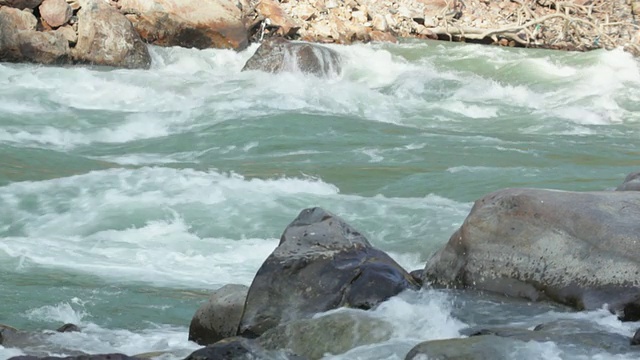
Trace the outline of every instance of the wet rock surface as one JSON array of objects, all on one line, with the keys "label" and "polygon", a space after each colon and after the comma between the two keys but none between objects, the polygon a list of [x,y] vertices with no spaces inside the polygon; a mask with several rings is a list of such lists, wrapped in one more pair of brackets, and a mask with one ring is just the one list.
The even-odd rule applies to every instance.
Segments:
[{"label": "wet rock surface", "polygon": [[213,292],[208,301],[201,306],[196,312],[190,324],[189,331],[189,340],[202,345],[212,344],[225,338],[231,337],[236,335],[238,327],[242,314],[247,293],[249,288],[243,285],[229,284]]},{"label": "wet rock surface", "polygon": [[309,43],[299,42],[293,42],[280,38],[273,38],[265,40],[243,67],[242,71],[255,70],[259,70],[272,73],[289,72],[300,72],[308,74],[312,74],[321,77],[334,77],[340,74],[342,65],[340,55],[335,51],[324,46]]},{"label": "wet rock surface", "polygon": [[248,337],[257,337],[280,324],[310,317],[315,314],[342,307],[369,309],[404,290],[418,288],[410,275],[385,253],[373,247],[363,235],[338,217],[320,208],[310,208],[302,211],[299,215],[285,230],[278,246],[259,269],[250,287],[238,334]]},{"label": "wet rock surface", "polygon": [[532,300],[552,300],[581,309],[596,309],[607,303],[623,319],[632,320],[637,317],[639,285],[640,257],[635,249],[640,238],[636,220],[640,215],[640,196],[630,192],[572,192],[536,189],[504,189],[488,195],[477,201],[461,228],[452,236],[447,245],[430,259],[425,268],[425,280],[440,285],[480,289]]}]

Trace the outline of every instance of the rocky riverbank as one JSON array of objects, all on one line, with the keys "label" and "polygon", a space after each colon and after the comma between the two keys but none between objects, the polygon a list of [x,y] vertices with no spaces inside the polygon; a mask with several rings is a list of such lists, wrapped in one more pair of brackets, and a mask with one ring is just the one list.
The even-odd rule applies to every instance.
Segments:
[{"label": "rocky riverbank", "polygon": [[131,68],[147,68],[151,60],[143,44],[205,48],[227,48],[242,50],[250,44],[272,36],[311,42],[349,44],[354,42],[395,41],[400,38],[435,39],[511,46],[583,51],[603,48],[610,49],[621,47],[636,55],[640,54],[640,41],[636,17],[640,4],[627,0],[574,0],[566,1],[544,0],[391,0],[385,1],[363,0],[311,0],[289,1],[261,0],[209,0],[203,1],[149,0],[0,0],[0,61],[51,64],[92,64]]}]

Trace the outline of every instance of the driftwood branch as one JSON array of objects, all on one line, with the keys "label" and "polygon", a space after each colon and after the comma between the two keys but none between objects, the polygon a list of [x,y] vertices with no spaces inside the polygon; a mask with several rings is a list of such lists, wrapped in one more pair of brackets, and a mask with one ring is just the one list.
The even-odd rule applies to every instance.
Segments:
[{"label": "driftwood branch", "polygon": [[[572,44],[575,48],[584,50],[603,47],[608,48],[615,47],[620,36],[617,27],[624,26],[639,28],[635,24],[619,22],[609,22],[608,14],[603,7],[608,6],[606,0],[596,0],[592,5],[579,5],[565,1],[545,1],[546,13],[552,8],[554,12],[543,15],[536,14],[535,6],[541,3],[527,0],[511,0],[520,6],[516,13],[517,18],[514,24],[498,28],[487,29],[460,25],[455,19],[444,18],[443,25],[431,29],[436,35],[449,37],[449,39],[485,41],[498,42],[499,39],[506,39],[526,47],[543,45],[549,47],[555,44]],[[544,43],[540,44],[537,40],[543,37]]]}]

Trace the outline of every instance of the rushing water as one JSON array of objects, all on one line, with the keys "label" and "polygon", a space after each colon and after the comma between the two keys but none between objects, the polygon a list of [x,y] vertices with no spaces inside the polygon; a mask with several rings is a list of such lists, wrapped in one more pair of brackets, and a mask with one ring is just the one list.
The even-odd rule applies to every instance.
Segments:
[{"label": "rushing water", "polygon": [[[335,47],[346,63],[341,77],[327,80],[295,73],[277,75],[239,71],[256,46],[245,52],[151,48],[154,64],[150,71],[0,64],[0,322],[35,333],[71,322],[81,325],[83,332],[51,335],[44,343],[17,348],[0,348],[0,359],[23,353],[53,354],[168,351],[164,359],[182,358],[199,346],[187,341],[188,322],[210,291],[228,283],[249,284],[256,270],[274,248],[282,231],[301,209],[319,205],[335,213],[366,234],[374,245],[388,252],[409,270],[420,268],[462,222],[476,198],[503,187],[537,187],[572,190],[612,189],[630,172],[638,170],[640,127],[640,73],[637,62],[623,51],[580,53],[551,52],[429,42]],[[360,347],[334,359],[402,359],[411,346],[426,339],[461,337],[465,328],[484,324],[532,327],[546,319],[582,320],[601,331],[631,336],[635,324],[622,324],[605,310],[574,314],[562,308],[450,291],[429,290],[392,299],[373,312],[395,326],[395,336],[388,342]],[[529,342],[514,358],[545,359],[632,359],[634,354],[613,354],[604,349],[568,347],[552,342]]]}]

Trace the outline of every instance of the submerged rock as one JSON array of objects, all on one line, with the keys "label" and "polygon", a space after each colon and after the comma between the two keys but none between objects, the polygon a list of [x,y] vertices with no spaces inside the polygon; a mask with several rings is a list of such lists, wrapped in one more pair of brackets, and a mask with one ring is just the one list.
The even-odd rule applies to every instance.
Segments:
[{"label": "submerged rock", "polygon": [[80,332],[80,328],[76,325],[71,323],[66,323],[68,324],[65,324],[56,330],[58,332],[63,332],[61,333],[68,332]]},{"label": "submerged rock", "polygon": [[404,360],[420,360],[424,359],[435,360],[446,360],[450,359],[463,360],[484,360],[488,359],[497,360],[510,360],[515,358],[512,355],[513,348],[521,343],[522,341],[490,335],[483,335],[466,338],[462,338],[427,341],[419,344],[412,348],[406,356]]},{"label": "submerged rock", "polygon": [[294,72],[298,71],[303,73],[312,74],[321,77],[333,77],[339,75],[341,71],[341,59],[339,54],[335,51],[326,47],[309,43],[301,42],[293,42],[277,37],[265,40],[256,51],[252,57],[247,61],[242,71],[253,70],[259,70],[272,73],[289,72]]},{"label": "submerged rock", "polygon": [[320,359],[327,353],[340,354],[359,346],[383,342],[390,339],[393,331],[391,324],[376,318],[364,311],[340,311],[308,319],[304,319],[291,322],[273,328],[264,333],[257,341],[267,349],[290,349],[295,353],[311,359]]},{"label": "submerged rock", "polygon": [[232,337],[220,341],[216,343],[195,351],[183,360],[266,360],[270,359],[285,360],[303,360],[305,359],[285,351],[268,351],[264,349],[254,340],[238,337]]},{"label": "submerged rock", "polygon": [[385,253],[373,247],[363,235],[336,216],[320,208],[304,209],[285,230],[278,246],[266,260],[258,271],[250,287],[239,329],[240,336],[257,337],[277,325],[341,307],[368,309],[406,289],[418,287],[410,275]]},{"label": "submerged rock", "polygon": [[[136,32],[128,19],[107,3],[101,0],[79,0],[81,7],[78,13],[78,37],[76,47],[71,51],[75,62],[98,65],[103,65],[127,68],[139,68],[146,69],[150,67],[151,58],[147,47]],[[64,40],[65,45],[68,40]]]},{"label": "submerged rock", "polygon": [[207,302],[198,309],[192,319],[189,329],[189,340],[202,345],[212,344],[225,338],[231,337],[236,335],[244,307],[245,300],[249,289],[246,285],[229,284],[213,292]]},{"label": "submerged rock", "polygon": [[607,304],[625,320],[640,318],[638,295],[640,291],[640,253],[636,250],[640,239],[637,222],[640,217],[640,193],[604,192],[572,192],[537,189],[505,189],[490,194],[477,201],[460,229],[454,233],[447,245],[430,259],[425,268],[425,279],[440,285],[474,288],[532,300],[550,299],[581,309],[595,309]]},{"label": "submerged rock", "polygon": [[616,188],[616,191],[640,191],[640,171],[629,174],[627,177],[626,177],[621,185]]},{"label": "submerged rock", "polygon": [[161,46],[178,46],[201,49],[210,48],[225,48],[241,50],[248,46],[248,34],[243,21],[243,16],[235,1],[227,0],[119,0],[118,5],[133,23],[137,31],[148,43]]}]

